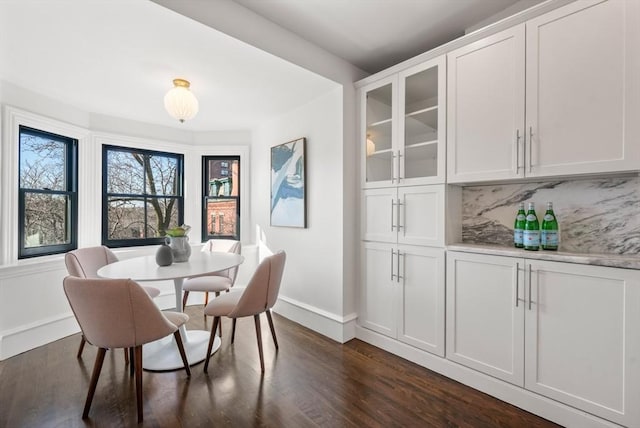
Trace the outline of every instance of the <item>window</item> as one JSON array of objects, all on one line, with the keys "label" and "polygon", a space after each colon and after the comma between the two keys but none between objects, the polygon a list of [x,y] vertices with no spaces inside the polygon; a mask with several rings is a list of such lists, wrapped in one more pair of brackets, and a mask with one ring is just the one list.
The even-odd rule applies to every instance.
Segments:
[{"label": "window", "polygon": [[203,202],[202,225],[202,241],[215,238],[240,240],[240,156],[203,156]]},{"label": "window", "polygon": [[102,244],[115,247],[157,244],[163,241],[166,231],[183,223],[183,156],[178,154],[103,145],[103,187]]},{"label": "window", "polygon": [[77,248],[77,140],[70,138],[26,127],[19,126],[19,238],[18,259],[51,254],[63,253]]}]

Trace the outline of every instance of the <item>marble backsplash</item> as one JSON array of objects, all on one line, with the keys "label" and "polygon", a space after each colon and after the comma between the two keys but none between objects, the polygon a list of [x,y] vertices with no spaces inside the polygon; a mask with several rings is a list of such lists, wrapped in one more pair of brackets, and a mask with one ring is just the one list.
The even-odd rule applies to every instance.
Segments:
[{"label": "marble backsplash", "polygon": [[525,210],[528,202],[534,202],[539,220],[542,221],[547,202],[553,202],[560,229],[560,250],[572,252],[592,254],[598,253],[631,255],[640,254],[640,177],[634,177],[573,180],[561,180],[549,182],[475,186],[464,187],[462,191],[463,214],[462,237],[464,243],[482,244],[513,245],[513,225],[519,202],[525,202]]}]

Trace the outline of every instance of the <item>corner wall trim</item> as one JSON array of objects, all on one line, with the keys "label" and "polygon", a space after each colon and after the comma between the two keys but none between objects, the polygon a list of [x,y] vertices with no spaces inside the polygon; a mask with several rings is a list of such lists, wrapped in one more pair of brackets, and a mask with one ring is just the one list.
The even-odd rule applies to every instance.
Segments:
[{"label": "corner wall trim", "polygon": [[353,313],[344,316],[340,316],[302,302],[284,296],[280,296],[274,308],[274,312],[332,339],[340,343],[344,343],[355,337],[357,314]]}]

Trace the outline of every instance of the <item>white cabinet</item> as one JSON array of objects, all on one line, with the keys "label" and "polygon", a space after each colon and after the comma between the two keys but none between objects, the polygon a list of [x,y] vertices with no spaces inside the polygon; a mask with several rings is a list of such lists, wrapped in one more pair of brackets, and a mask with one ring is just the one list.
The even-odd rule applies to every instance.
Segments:
[{"label": "white cabinet", "polygon": [[400,245],[396,246],[377,242],[364,242],[362,248],[362,283],[359,322],[362,326],[410,345],[444,357],[444,324],[445,320],[444,271],[444,249]]},{"label": "white cabinet", "polygon": [[629,426],[640,426],[640,410],[637,404],[640,399],[640,271],[487,255],[447,252],[447,358],[457,362],[617,423]]},{"label": "white cabinet", "polygon": [[376,82],[361,89],[360,102],[361,112],[362,182],[364,188],[441,183],[445,181],[445,120],[446,114],[445,57],[442,56]]},{"label": "white cabinet", "polygon": [[524,302],[518,299],[524,295],[523,273],[518,270],[524,267],[523,261],[515,258],[475,254],[449,252],[447,254],[447,323],[446,355],[448,359],[522,387],[524,379]]},{"label": "white cabinet", "polygon": [[572,3],[512,28],[448,53],[448,181],[453,183],[514,178],[614,172],[640,169],[640,127],[637,119],[640,115],[640,87],[635,80],[640,73],[640,32],[637,27],[638,4],[623,0],[588,0]]},{"label": "white cabinet", "polygon": [[444,219],[445,207],[444,185],[430,185],[428,186],[415,186],[369,189],[363,191],[362,204],[363,209],[362,234],[363,240],[427,246],[444,246],[445,240],[445,223]]}]

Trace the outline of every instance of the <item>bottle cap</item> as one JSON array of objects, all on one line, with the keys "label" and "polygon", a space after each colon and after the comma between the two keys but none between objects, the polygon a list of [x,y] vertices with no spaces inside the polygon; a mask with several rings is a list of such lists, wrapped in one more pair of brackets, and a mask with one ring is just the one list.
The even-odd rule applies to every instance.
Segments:
[{"label": "bottle cap", "polygon": [[534,202],[529,202],[528,204],[528,208],[529,210],[533,210],[534,208]]}]

